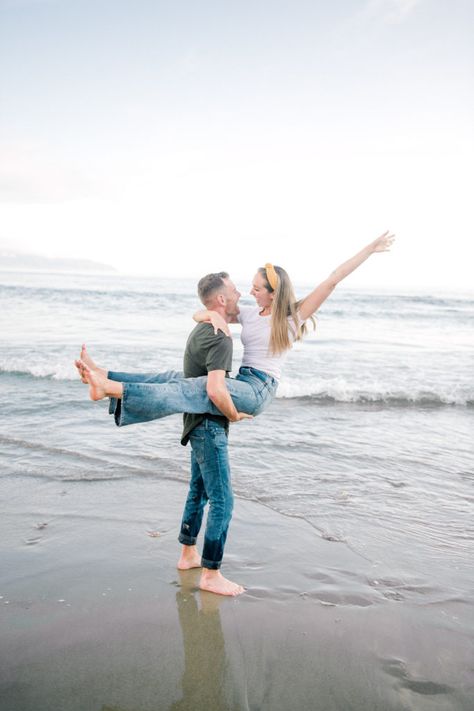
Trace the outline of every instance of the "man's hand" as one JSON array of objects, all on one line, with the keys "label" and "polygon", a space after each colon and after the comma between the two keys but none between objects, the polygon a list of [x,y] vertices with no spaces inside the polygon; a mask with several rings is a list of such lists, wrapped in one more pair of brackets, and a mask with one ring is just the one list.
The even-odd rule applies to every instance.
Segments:
[{"label": "man's hand", "polygon": [[251,417],[244,413],[239,413],[235,407],[232,400],[226,385],[225,370],[213,370],[208,373],[207,388],[207,393],[210,399],[227,419],[232,422],[236,422]]}]

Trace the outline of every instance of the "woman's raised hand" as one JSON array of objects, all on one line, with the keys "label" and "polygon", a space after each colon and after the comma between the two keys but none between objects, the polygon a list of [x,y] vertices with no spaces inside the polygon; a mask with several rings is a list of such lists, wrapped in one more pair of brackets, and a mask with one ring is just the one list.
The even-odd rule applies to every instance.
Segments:
[{"label": "woman's raised hand", "polygon": [[390,233],[389,231],[386,231],[372,243],[372,252],[382,252],[389,251],[395,239],[395,235]]}]

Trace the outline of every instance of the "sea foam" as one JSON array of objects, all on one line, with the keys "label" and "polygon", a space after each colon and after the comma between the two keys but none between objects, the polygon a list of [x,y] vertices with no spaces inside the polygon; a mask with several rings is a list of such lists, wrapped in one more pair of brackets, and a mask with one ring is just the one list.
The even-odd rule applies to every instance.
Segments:
[{"label": "sea foam", "polygon": [[315,378],[296,381],[285,380],[280,384],[277,394],[277,398],[309,398],[326,402],[359,403],[379,403],[399,405],[451,405],[466,406],[474,404],[474,388],[462,387],[451,389],[441,387],[437,389],[388,386],[383,387],[380,382],[372,383],[355,383],[339,377],[330,379],[320,378]]},{"label": "sea foam", "polygon": [[[450,388],[446,385],[435,388],[425,385],[425,387],[415,387],[407,383],[403,385],[377,382],[354,382],[342,377],[332,378],[316,378],[296,379],[284,378],[280,384],[277,393],[277,399],[310,399],[323,402],[360,403],[368,403],[405,406],[416,405],[435,405],[474,406],[474,388],[467,386],[458,386]],[[47,379],[59,381],[78,381],[78,375],[73,363],[62,360],[41,361],[27,362],[25,357],[5,358],[0,363],[0,373],[39,379]]]}]

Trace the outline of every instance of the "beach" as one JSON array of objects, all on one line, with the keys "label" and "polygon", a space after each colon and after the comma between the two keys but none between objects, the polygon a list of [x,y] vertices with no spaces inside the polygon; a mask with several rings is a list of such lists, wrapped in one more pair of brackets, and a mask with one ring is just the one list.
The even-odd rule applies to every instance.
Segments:
[{"label": "beach", "polygon": [[[377,569],[341,544],[321,539],[307,523],[290,519],[253,502],[237,500],[224,569],[225,574],[244,585],[247,591],[239,598],[225,598],[198,590],[199,571],[178,572],[175,567],[179,550],[175,532],[187,488],[174,482],[91,482],[86,489],[78,482],[25,482],[20,493],[12,481],[2,483],[2,500],[9,500],[9,514],[2,517],[1,555],[4,562],[1,591],[2,641],[2,708],[12,711],[44,711],[57,707],[65,711],[144,711],[162,709],[319,709],[329,711],[343,709],[472,709],[472,606],[440,590],[424,590],[415,579],[401,583],[378,578]],[[89,512],[91,497],[101,515]]]},{"label": "beach", "polygon": [[[198,303],[194,282],[105,276],[2,273],[0,277],[0,407],[3,415],[0,442],[0,703],[1,711],[135,711],[185,709],[368,711],[471,711],[474,692],[474,605],[473,540],[474,467],[473,294],[338,290],[318,315],[316,331],[290,352],[276,398],[267,411],[253,420],[230,426],[229,447],[235,502],[222,573],[246,588],[246,592],[233,600],[198,591],[198,572],[177,573],[178,531],[189,478],[189,449],[180,445],[182,416],[121,428],[115,426],[106,401],[92,403],[72,364],[84,340],[99,364],[123,371],[180,369],[185,341]],[[238,330],[233,331],[235,374],[242,352]]]},{"label": "beach", "polygon": [[[472,277],[472,237],[467,227],[473,155],[474,2],[359,0],[358,2],[59,2],[58,0],[0,0],[0,711],[474,711],[474,281]],[[180,540],[194,541],[200,511],[182,519],[192,471],[192,491],[198,492],[198,465],[207,491],[202,496],[217,504],[203,552],[204,520],[193,564],[220,560],[235,597],[201,591],[201,569],[179,571]],[[216,412],[207,395],[235,420],[223,382],[231,393],[239,376],[252,380],[258,408],[234,398],[240,421],[228,423],[231,496],[223,432],[198,430],[192,447],[183,445],[183,409]],[[215,305],[228,325],[215,341],[204,324],[192,339],[198,311]],[[115,383],[89,391],[95,365]],[[183,385],[182,371],[202,376]]]}]

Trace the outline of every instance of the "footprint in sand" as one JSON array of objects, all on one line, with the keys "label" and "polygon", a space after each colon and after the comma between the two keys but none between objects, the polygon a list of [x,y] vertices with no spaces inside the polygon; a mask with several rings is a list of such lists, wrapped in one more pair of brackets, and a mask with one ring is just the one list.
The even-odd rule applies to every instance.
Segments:
[{"label": "footprint in sand", "polygon": [[24,539],[25,544],[28,545],[34,545],[38,544],[41,540],[41,537],[32,538]]},{"label": "footprint in sand", "polygon": [[411,673],[406,662],[399,659],[393,658],[382,660],[382,665],[385,671],[396,679],[399,686],[409,689],[414,692],[426,696],[432,696],[442,694],[449,694],[455,690],[449,685],[418,677]]}]

